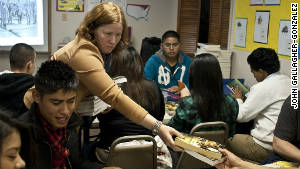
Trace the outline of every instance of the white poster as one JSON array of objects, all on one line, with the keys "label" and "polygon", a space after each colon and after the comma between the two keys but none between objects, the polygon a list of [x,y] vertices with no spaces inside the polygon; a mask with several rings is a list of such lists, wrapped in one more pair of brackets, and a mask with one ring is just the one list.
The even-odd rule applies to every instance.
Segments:
[{"label": "white poster", "polygon": [[250,4],[251,6],[258,5],[263,5],[263,0],[250,0]]},{"label": "white poster", "polygon": [[96,6],[102,2],[102,0],[87,0],[87,11],[89,12],[90,11]]},{"label": "white poster", "polygon": [[290,47],[292,42],[291,37],[291,24],[290,20],[282,20],[281,19],[279,28],[278,43],[278,54],[288,56],[290,56],[290,52],[291,48]]},{"label": "white poster", "polygon": [[256,14],[255,22],[254,35],[254,42],[263,43],[267,44],[268,42],[268,34],[269,20],[270,12],[268,11],[257,11]]},{"label": "white poster", "polygon": [[247,18],[236,18],[235,33],[235,41],[234,45],[236,46],[245,48],[246,47],[246,43],[247,27]]},{"label": "white poster", "polygon": [[30,45],[45,45],[44,36],[44,23],[43,0],[34,0],[20,1],[22,2],[17,1],[13,2],[13,1],[0,0],[0,46],[12,46],[17,43],[26,43]]},{"label": "white poster", "polygon": [[127,7],[127,15],[132,17],[136,19],[137,20],[141,18],[145,19],[146,21],[147,19],[148,13],[150,9],[150,5],[133,4],[128,4]]},{"label": "white poster", "polygon": [[264,4],[268,6],[273,5],[280,5],[280,0],[265,0]]}]

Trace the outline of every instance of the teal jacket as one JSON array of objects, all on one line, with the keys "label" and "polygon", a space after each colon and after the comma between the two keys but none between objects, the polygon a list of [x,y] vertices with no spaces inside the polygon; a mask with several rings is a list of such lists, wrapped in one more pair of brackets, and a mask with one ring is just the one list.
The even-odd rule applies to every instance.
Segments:
[{"label": "teal jacket", "polygon": [[177,80],[178,81],[179,80],[184,83],[187,87],[189,87],[188,74],[189,68],[192,61],[192,59],[186,55],[185,55],[183,51],[180,51],[179,54],[178,62],[175,67],[174,71],[172,74],[170,65],[166,62],[166,58],[163,53],[160,49],[156,54],[152,55],[146,63],[144,70],[144,75],[148,80],[155,81],[155,82],[159,87],[160,88],[169,88],[173,86],[178,86]]}]

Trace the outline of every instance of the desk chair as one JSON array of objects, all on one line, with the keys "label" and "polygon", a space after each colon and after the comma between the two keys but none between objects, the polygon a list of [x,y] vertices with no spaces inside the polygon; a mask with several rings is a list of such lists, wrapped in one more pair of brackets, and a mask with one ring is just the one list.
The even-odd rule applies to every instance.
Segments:
[{"label": "desk chair", "polygon": [[[210,140],[215,141],[222,144],[225,144],[228,137],[228,126],[225,122],[217,121],[215,122],[211,122],[201,123],[193,127],[190,133],[192,135],[198,136]],[[191,169],[198,168],[208,168],[213,167],[193,157],[185,152],[182,152],[182,153],[180,157],[176,166],[176,169],[187,168]],[[204,131],[204,129],[207,130],[207,129],[210,131]],[[221,128],[219,129],[214,129],[216,128]]]},{"label": "desk chair", "polygon": [[[85,144],[89,144],[91,140],[92,141],[93,141],[97,139],[100,131],[99,126],[99,120],[97,123],[93,123],[96,118],[96,116],[81,116],[82,118],[83,123],[82,124],[80,127],[79,133],[80,139],[80,144],[81,150]],[[91,133],[93,134],[90,134],[92,130],[95,130]]]},{"label": "desk chair", "polygon": [[[107,165],[110,166],[117,166],[122,168],[123,169],[136,169],[141,168],[146,169],[150,168],[155,169],[157,168],[157,146],[156,142],[152,136],[146,135],[136,135],[134,136],[124,136],[117,139],[112,143],[111,147],[109,152]],[[152,142],[152,144],[139,145],[121,146],[118,144],[131,141],[133,140],[143,140]]]}]

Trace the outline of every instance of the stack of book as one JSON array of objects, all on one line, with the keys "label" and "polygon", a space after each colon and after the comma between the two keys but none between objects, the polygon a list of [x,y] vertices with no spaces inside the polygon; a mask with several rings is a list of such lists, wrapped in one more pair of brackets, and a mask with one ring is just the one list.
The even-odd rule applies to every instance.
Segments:
[{"label": "stack of book", "polygon": [[[76,111],[80,116],[94,116],[98,114],[111,107],[110,105],[106,103],[97,96],[88,96],[84,98],[83,98],[79,104]],[[118,85],[119,85],[128,81],[127,80],[126,77],[122,76],[118,76],[118,77],[113,78],[114,82]]]},{"label": "stack of book", "polygon": [[94,116],[105,110],[110,107],[110,105],[106,103],[98,97],[96,96],[87,96],[80,102],[77,108],[77,113],[81,116]]},{"label": "stack of book", "polygon": [[220,45],[209,45],[198,43],[198,46],[197,51],[195,54],[195,56],[202,53],[208,53],[212,54],[217,57],[218,60],[220,64],[221,69],[223,76],[223,78],[230,78],[231,64],[231,56],[232,52],[229,50],[222,50],[220,49]]},{"label": "stack of book", "polygon": [[230,78],[231,68],[231,56],[232,52],[228,50],[220,50],[220,56],[219,54],[217,59],[219,60],[219,61],[223,77],[224,78]]}]

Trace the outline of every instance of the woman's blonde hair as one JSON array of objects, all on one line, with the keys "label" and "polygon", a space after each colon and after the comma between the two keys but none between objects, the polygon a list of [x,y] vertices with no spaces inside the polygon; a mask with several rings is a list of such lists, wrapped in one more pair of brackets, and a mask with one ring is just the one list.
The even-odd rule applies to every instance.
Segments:
[{"label": "woman's blonde hair", "polygon": [[112,53],[119,53],[122,49],[126,47],[128,43],[127,30],[127,23],[123,12],[121,8],[117,5],[111,2],[104,2],[106,3],[101,3],[95,7],[89,12],[87,14],[77,30],[76,29],[76,34],[79,34],[81,38],[82,37],[83,37],[92,42],[94,42],[94,33],[95,29],[101,26],[109,24],[117,23],[121,23],[123,28],[122,33],[122,35],[120,41],[115,48]]}]

